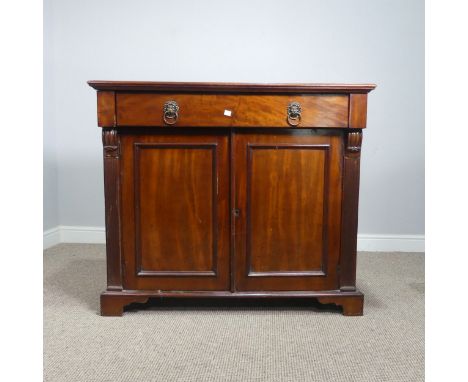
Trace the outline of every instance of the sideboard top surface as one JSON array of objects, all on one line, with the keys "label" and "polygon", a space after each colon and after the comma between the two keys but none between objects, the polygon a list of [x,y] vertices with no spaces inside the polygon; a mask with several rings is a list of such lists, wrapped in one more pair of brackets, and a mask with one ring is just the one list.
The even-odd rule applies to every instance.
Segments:
[{"label": "sideboard top surface", "polygon": [[377,86],[374,84],[303,84],[299,83],[295,84],[257,83],[227,83],[205,82],[159,82],[137,81],[107,81],[93,80],[88,82],[89,86],[97,90],[116,91],[146,91],[169,92],[202,92],[225,93],[328,93],[340,94],[361,93],[367,93],[373,90]]}]

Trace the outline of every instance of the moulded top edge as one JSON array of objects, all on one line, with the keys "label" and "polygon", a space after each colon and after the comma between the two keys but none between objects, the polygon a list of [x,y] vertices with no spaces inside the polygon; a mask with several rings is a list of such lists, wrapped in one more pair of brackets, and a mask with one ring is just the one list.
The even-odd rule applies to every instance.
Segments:
[{"label": "moulded top edge", "polygon": [[291,83],[287,84],[273,83],[226,83],[204,82],[158,82],[136,81],[105,81],[93,80],[88,82],[89,86],[97,90],[118,91],[156,91],[179,92],[213,92],[236,93],[336,93],[368,93],[377,86],[374,84],[295,84]]}]

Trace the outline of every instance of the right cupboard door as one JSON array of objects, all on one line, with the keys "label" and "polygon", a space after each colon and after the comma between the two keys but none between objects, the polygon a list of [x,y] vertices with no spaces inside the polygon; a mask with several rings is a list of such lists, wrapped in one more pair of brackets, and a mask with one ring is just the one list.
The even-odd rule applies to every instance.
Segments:
[{"label": "right cupboard door", "polygon": [[338,289],[338,266],[340,249],[342,149],[342,135],[341,131],[319,130],[275,130],[265,131],[239,131],[233,134],[233,196],[234,272],[235,276],[234,289],[238,291],[305,291]]}]

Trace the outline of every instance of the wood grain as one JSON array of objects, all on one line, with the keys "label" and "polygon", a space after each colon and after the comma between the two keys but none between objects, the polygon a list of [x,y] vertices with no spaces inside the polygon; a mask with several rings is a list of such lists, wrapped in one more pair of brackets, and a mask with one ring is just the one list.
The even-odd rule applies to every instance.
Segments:
[{"label": "wood grain", "polygon": [[164,298],[187,298],[204,299],[208,298],[215,299],[269,299],[273,298],[278,299],[302,299],[306,298],[315,299],[321,303],[326,304],[335,304],[343,308],[343,315],[348,316],[361,316],[363,312],[364,295],[358,292],[322,291],[266,291],[244,292],[214,291],[164,291],[142,290],[138,291],[128,290],[119,292],[105,292],[101,294],[101,314],[104,316],[121,316],[125,306],[134,303],[144,304],[150,299],[160,300]]},{"label": "wood grain", "polygon": [[121,241],[121,210],[120,205],[121,201],[120,196],[120,142],[119,135],[116,129],[103,129],[102,133],[104,172],[105,207],[106,245],[107,277],[107,290],[122,290],[122,264]]},{"label": "wood grain", "polygon": [[356,290],[356,267],[357,245],[358,217],[359,191],[360,167],[360,154],[362,139],[362,131],[358,130],[348,130],[344,135],[345,150],[343,160],[343,181],[341,231],[340,279],[340,289],[344,291],[352,291]]},{"label": "wood grain", "polygon": [[[242,95],[184,94],[169,93],[165,94],[152,94],[117,93],[117,121],[120,126],[167,126],[163,119],[163,111],[164,103],[168,101],[176,101],[180,108],[177,123],[169,128],[184,127],[272,127],[291,128],[287,121],[287,107],[291,102],[296,101],[300,103],[302,108],[302,117],[298,128],[322,127],[335,128],[348,127],[348,96],[344,95]],[[225,110],[232,112],[230,117],[225,115]]]},{"label": "wood grain", "polygon": [[341,133],[323,135],[310,131],[277,134],[239,133],[234,137],[235,162],[235,209],[239,210],[239,215],[235,220],[235,262],[236,291],[259,290],[321,290],[337,288],[338,284],[336,271],[339,255],[339,243],[341,192]]},{"label": "wood grain", "polygon": [[349,128],[357,128],[362,129],[366,127],[367,113],[367,94],[350,94],[349,123]]},{"label": "wood grain", "polygon": [[115,127],[116,125],[115,95],[115,92],[111,91],[99,91],[97,94],[97,104],[98,122],[98,126],[103,127]]},{"label": "wood grain", "polygon": [[135,196],[137,248],[137,271],[139,275],[182,275],[195,275],[201,272],[216,275],[216,266],[217,230],[214,224],[217,219],[216,209],[217,181],[216,144],[180,143],[134,143],[135,179]]},{"label": "wood grain", "polygon": [[[356,256],[360,157],[362,134],[367,122],[367,94],[376,85],[314,84],[256,84],[89,81],[90,86],[98,90],[98,124],[103,127],[103,137],[107,270],[107,289],[101,296],[101,315],[120,316],[125,306],[134,302],[144,303],[150,298],[179,297],[254,298],[314,298],[322,303],[342,306],[344,315],[363,315],[363,295],[356,288]],[[179,118],[174,126],[166,126],[163,121],[163,104],[171,99],[179,103]],[[299,127],[291,128],[287,122],[286,107],[295,100],[303,107]]]},{"label": "wood grain", "polygon": [[218,93],[274,93],[278,94],[287,93],[332,93],[336,94],[359,93],[367,93],[375,88],[376,84],[310,84],[298,83],[294,84],[264,83],[224,83],[196,82],[162,82],[140,81],[105,81],[95,80],[93,81],[88,81],[87,84],[97,90],[128,91],[174,92],[182,93],[189,92]]},{"label": "wood grain", "polygon": [[196,135],[168,134],[122,134],[122,160],[123,240],[124,256],[127,271],[124,279],[125,289],[188,290],[220,290],[229,289],[229,179],[228,138],[227,133]]},{"label": "wood grain", "polygon": [[249,276],[260,275],[285,275],[314,273],[323,274],[324,241],[326,234],[322,222],[325,218],[328,192],[325,187],[328,182],[327,169],[329,165],[329,145],[309,145],[297,144],[249,144],[247,148],[247,208],[246,215],[248,222],[247,232],[248,238],[247,248]]}]

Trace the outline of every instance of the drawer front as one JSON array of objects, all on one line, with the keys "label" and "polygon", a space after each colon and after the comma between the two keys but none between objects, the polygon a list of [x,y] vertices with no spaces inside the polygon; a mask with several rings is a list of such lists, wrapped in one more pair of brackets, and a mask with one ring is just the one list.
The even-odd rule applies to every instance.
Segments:
[{"label": "drawer front", "polygon": [[[122,126],[155,126],[186,127],[249,127],[308,128],[341,128],[348,127],[348,117],[349,95],[330,95],[326,94],[314,95],[236,95],[153,93],[116,93],[117,125]],[[288,121],[288,106],[293,102],[299,103],[301,111],[298,126],[292,126]],[[177,119],[169,119],[170,125],[164,121],[164,105],[169,101],[176,101],[178,108]]]}]

